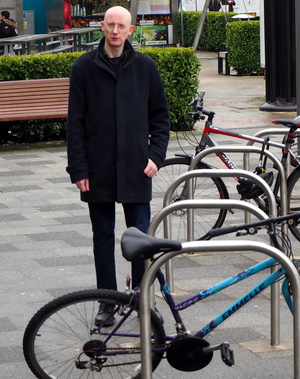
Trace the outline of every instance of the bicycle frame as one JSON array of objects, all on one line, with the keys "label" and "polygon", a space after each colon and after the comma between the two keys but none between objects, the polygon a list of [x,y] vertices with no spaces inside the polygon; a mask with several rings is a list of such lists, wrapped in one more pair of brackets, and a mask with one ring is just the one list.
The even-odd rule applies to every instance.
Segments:
[{"label": "bicycle frame", "polygon": [[[242,272],[227,279],[177,304],[175,304],[166,282],[162,273],[158,271],[157,278],[160,283],[162,291],[177,324],[182,325],[182,331],[186,332],[187,331],[181,318],[179,311],[187,308],[206,298],[207,298],[235,284],[271,267],[277,263],[275,259],[270,258],[247,269]],[[194,336],[202,338],[208,334],[237,312],[240,309],[249,303],[253,299],[263,291],[281,278],[285,276],[286,272],[284,268],[280,267],[277,271],[272,273],[224,311],[208,324],[198,331]],[[290,297],[286,284],[283,289],[285,292],[284,296],[289,307],[292,313],[292,302],[288,300]],[[174,338],[169,336],[169,339]]]},{"label": "bicycle frame", "polygon": [[[206,146],[213,147],[218,146],[217,142],[212,138],[211,134],[217,134],[240,139],[246,140],[251,142],[263,144],[265,140],[263,139],[235,132],[212,125],[212,124],[209,118],[205,123],[205,126],[203,132],[202,137],[198,146],[196,150],[196,154],[204,150]],[[228,156],[227,154],[223,153],[215,153],[221,160],[227,168],[232,169],[237,169],[237,167]],[[285,149],[287,145],[271,141],[267,141],[266,145],[274,147],[281,149]],[[288,152],[293,160],[300,166],[300,163],[293,152],[292,152],[289,147]]]},{"label": "bicycle frame", "polygon": [[[300,167],[300,162],[295,155],[291,150],[291,138],[284,144],[275,142],[268,140],[266,143],[265,139],[255,137],[235,132],[215,126],[212,123],[214,112],[205,112],[208,117],[206,121],[201,140],[196,148],[196,155],[202,151],[207,147],[205,146],[214,147],[219,145],[217,143],[210,134],[217,134],[231,137],[241,139],[252,142],[256,143],[265,144],[269,147],[270,146],[281,149],[283,152],[281,161],[284,167],[286,167],[287,158],[289,154],[291,158]],[[226,153],[221,152],[216,154],[219,158],[225,165],[229,169],[236,169],[238,168]],[[267,211],[267,207],[265,202],[261,196],[259,196],[253,199],[263,210]],[[278,194],[280,186],[280,178],[277,176],[275,183],[273,192],[276,198]],[[291,130],[287,130],[287,133],[291,134]],[[239,181],[240,177],[235,179]]]},{"label": "bicycle frame", "polygon": [[[256,274],[269,268],[279,263],[274,258],[270,258],[247,269],[242,272],[214,285],[203,291],[176,304],[169,289],[162,271],[159,269],[152,281],[158,280],[162,292],[166,302],[174,318],[176,324],[177,333],[188,333],[180,314],[180,311],[185,309],[195,304],[200,301],[213,295]],[[203,338],[232,316],[239,310],[245,306],[253,299],[260,294],[271,285],[284,277],[287,271],[281,266],[277,271],[271,274],[231,305],[208,324],[193,335],[196,337]],[[107,337],[103,342],[103,346],[107,342],[112,335],[118,335],[118,329],[137,306],[140,300],[136,300],[121,322],[110,332],[104,332],[100,329],[95,329],[99,334]],[[286,302],[293,313],[293,304],[288,289],[288,279],[285,277],[282,289]],[[152,353],[164,351],[168,347],[152,347]],[[170,341],[177,337],[177,335],[166,335],[166,340]],[[136,338],[140,335],[128,333],[128,337]],[[108,355],[113,354],[110,352],[106,352],[102,355]],[[120,310],[116,308],[114,314]]]}]

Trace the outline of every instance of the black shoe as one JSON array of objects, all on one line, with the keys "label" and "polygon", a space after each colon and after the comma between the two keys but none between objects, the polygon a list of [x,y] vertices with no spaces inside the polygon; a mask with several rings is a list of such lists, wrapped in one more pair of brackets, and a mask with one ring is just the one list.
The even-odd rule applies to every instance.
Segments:
[{"label": "black shoe", "polygon": [[111,312],[112,313],[114,309],[114,305],[112,304],[105,303],[101,303],[99,307],[99,309],[98,313],[95,318],[95,325],[98,326],[105,327],[114,325],[115,321],[116,321],[114,316],[111,316]]}]

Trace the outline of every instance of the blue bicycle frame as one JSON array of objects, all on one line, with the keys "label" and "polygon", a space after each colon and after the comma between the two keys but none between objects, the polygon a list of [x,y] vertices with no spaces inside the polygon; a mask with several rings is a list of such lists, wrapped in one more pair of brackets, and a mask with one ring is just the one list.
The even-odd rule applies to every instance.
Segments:
[{"label": "blue bicycle frame", "polygon": [[[242,272],[227,279],[179,303],[175,304],[174,300],[161,270],[159,269],[154,278],[153,282],[157,279],[160,284],[161,290],[168,305],[178,326],[179,324],[182,332],[188,332],[180,315],[180,311],[185,309],[204,299],[209,297],[223,290],[273,266],[279,263],[274,258],[270,258],[247,269]],[[281,265],[276,271],[272,273],[224,311],[213,320],[194,335],[196,337],[203,338],[242,308],[268,287],[285,276],[286,271]],[[103,331],[97,328],[99,334],[107,337],[103,342],[104,346],[112,335],[118,336],[118,329],[138,306],[139,298],[137,297],[133,301],[132,306],[128,312],[124,316],[123,320],[113,328],[112,332]],[[285,300],[293,314],[293,302],[289,290],[289,281],[286,276],[282,286],[282,290]],[[166,347],[153,347],[153,352],[165,351]],[[140,335],[128,333],[126,336],[136,338]],[[176,335],[166,336],[169,341],[177,337]],[[105,355],[116,354],[113,352],[105,352]],[[119,307],[117,307],[113,313],[119,312]]]},{"label": "blue bicycle frame", "polygon": [[[177,323],[182,325],[182,330],[186,332],[186,329],[178,311],[185,309],[194,304],[241,281],[250,277],[255,274],[273,266],[278,263],[275,259],[270,258],[249,268],[244,271],[225,280],[177,304],[175,304],[162,272],[159,270],[156,276],[161,285],[161,289],[173,315],[176,322]],[[197,337],[203,338],[220,325],[268,287],[273,284],[285,275],[286,271],[283,267],[279,267],[278,270],[271,274],[238,300],[234,303],[198,332],[194,335]],[[282,287],[283,295],[292,313],[293,311],[293,303],[288,290],[288,280],[286,277]]]}]

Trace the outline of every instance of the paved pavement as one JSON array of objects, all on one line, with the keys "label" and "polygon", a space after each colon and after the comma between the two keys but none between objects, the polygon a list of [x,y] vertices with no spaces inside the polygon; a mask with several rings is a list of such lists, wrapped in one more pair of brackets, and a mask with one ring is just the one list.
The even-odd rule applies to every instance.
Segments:
[{"label": "paved pavement", "polygon": [[[80,202],[77,190],[69,181],[66,171],[66,148],[63,142],[39,146],[24,146],[18,149],[6,146],[0,148],[0,210],[1,214],[0,243],[0,377],[4,379],[30,379],[34,377],[25,363],[22,353],[22,339],[24,330],[30,318],[41,306],[59,295],[79,289],[95,287],[95,279],[92,249],[92,233],[86,204]],[[282,300],[280,304],[281,314],[281,333],[282,349],[269,349],[270,327],[270,308],[269,293],[263,293],[207,339],[212,343],[229,341],[235,353],[236,365],[232,368],[225,366],[216,352],[211,364],[201,371],[184,374],[188,378],[233,378],[248,379],[278,377],[293,378],[293,352],[284,341],[292,341],[292,318]],[[262,113],[257,109],[264,102],[265,86],[263,77],[243,77],[218,75],[216,53],[198,53],[202,66],[200,77],[200,89],[206,92],[205,105],[208,109],[216,111],[216,124],[253,134],[260,129],[271,126],[270,121],[275,118],[294,118],[296,113]],[[261,254],[252,252],[233,253],[208,253],[177,257],[174,261],[175,286],[177,295],[194,293],[207,286],[238,272],[262,259]],[[247,285],[241,284],[238,288],[224,291],[205,303],[184,311],[184,317],[190,329],[195,330],[200,325],[204,325],[236,298],[247,290]],[[125,227],[121,210],[118,206],[116,227],[117,245],[117,277],[120,291],[125,287],[125,278],[130,269],[120,254],[119,241]],[[182,373],[172,368],[164,360],[154,374],[154,378],[181,378]],[[172,134],[168,156],[172,156],[179,149],[175,138]],[[167,314],[163,301],[157,296],[157,305],[163,314]],[[249,345],[242,345],[254,341],[254,347],[263,346],[262,351],[249,350]],[[173,322],[166,319],[165,324],[167,330],[173,330]],[[196,131],[201,133],[201,124],[197,124]],[[232,143],[224,138],[220,143]],[[298,243],[294,241],[293,246],[297,249]],[[256,343],[266,341],[265,345]]]}]

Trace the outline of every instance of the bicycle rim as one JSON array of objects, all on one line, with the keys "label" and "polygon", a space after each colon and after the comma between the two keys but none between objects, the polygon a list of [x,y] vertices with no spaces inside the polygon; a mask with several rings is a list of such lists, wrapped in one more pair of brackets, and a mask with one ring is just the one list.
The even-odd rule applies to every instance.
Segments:
[{"label": "bicycle rim", "polygon": [[[167,189],[176,178],[187,171],[190,164],[190,158],[186,157],[180,157],[176,158],[166,159],[153,180],[152,200],[151,205],[153,216],[162,209],[164,196]],[[225,219],[227,211],[226,209],[209,209],[199,208],[194,210],[194,240],[207,239],[207,234],[210,229],[221,227]],[[220,178],[202,177],[194,179],[194,199],[204,199],[208,200],[217,199],[229,199],[228,192],[224,183]],[[183,209],[172,213],[171,218],[172,238],[183,242],[187,240],[187,210]],[[185,183],[183,183],[174,191],[171,202],[175,202],[186,199],[185,190]],[[203,169],[211,168],[206,163],[199,162],[198,168]],[[162,236],[163,232],[162,223],[157,229],[156,236]]]},{"label": "bicycle rim", "polygon": [[[130,306],[133,302],[133,295],[107,290],[87,290],[67,294],[45,305],[30,321],[25,331],[23,341],[23,350],[26,361],[33,373],[40,379],[65,379],[69,378],[76,379],[92,378],[105,379],[141,378],[141,367],[140,324],[137,308],[130,313]],[[114,326],[99,329],[94,326],[94,319],[101,301],[112,303],[118,311],[115,315],[116,322]],[[155,313],[151,310],[151,318],[152,340],[154,346],[165,344],[165,333],[161,322]],[[152,355],[153,361],[153,370],[157,367],[164,353],[156,353]],[[113,335],[109,336],[117,325],[119,326]],[[129,311],[129,316],[125,321],[125,318]]]},{"label": "bicycle rim", "polygon": [[[288,212],[291,213],[300,212],[300,167],[297,167],[291,174],[288,179],[287,184],[287,194],[288,208]],[[296,238],[296,239],[300,241],[300,225],[296,225],[294,226],[289,225],[289,228],[292,233]]]}]

